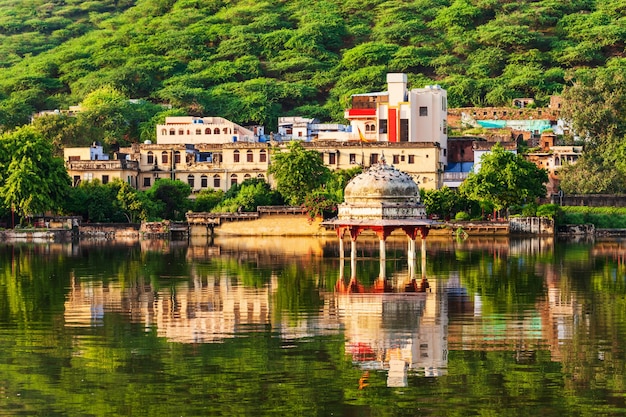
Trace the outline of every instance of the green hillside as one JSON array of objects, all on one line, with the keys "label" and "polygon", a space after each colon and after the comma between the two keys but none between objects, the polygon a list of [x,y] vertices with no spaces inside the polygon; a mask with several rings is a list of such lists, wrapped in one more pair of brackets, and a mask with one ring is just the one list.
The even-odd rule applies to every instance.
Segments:
[{"label": "green hillside", "polygon": [[533,97],[541,104],[561,90],[576,68],[621,65],[626,39],[626,10],[623,0],[421,0],[413,1],[391,0],[254,1],[246,0],[115,0],[90,1],[68,0],[0,0],[0,128],[7,129],[28,122],[33,111],[62,108],[79,103],[91,92],[103,86],[112,86],[128,97],[168,104],[196,115],[219,115],[243,124],[260,123],[273,130],[278,116],[294,114],[340,121],[350,94],[384,89],[386,72],[407,72],[411,88],[436,83],[448,89],[450,107],[508,105],[513,97]]}]

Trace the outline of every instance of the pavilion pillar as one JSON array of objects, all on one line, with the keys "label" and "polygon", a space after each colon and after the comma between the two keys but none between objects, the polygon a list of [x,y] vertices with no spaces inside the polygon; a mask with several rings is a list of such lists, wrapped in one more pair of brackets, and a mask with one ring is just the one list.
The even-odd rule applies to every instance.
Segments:
[{"label": "pavilion pillar", "polygon": [[386,277],[386,264],[385,259],[381,257],[379,261],[380,269],[379,275],[379,279],[385,279]]},{"label": "pavilion pillar", "polygon": [[385,260],[386,258],[386,249],[385,240],[386,239],[382,238],[379,240],[380,254],[380,258],[381,260]]},{"label": "pavilion pillar", "polygon": [[356,278],[356,259],[357,255],[356,244],[356,240],[352,238],[351,243],[351,278]]},{"label": "pavilion pillar", "polygon": [[421,237],[421,268],[422,278],[426,278],[426,244],[425,237]]},{"label": "pavilion pillar", "polygon": [[339,239],[339,245],[340,259],[342,259],[343,260],[345,256],[344,251],[344,246],[343,237],[340,236]]},{"label": "pavilion pillar", "polygon": [[415,268],[416,248],[415,239],[413,236],[409,236],[408,241],[408,248],[407,252],[408,256],[408,265],[409,279],[414,279],[415,275]]}]

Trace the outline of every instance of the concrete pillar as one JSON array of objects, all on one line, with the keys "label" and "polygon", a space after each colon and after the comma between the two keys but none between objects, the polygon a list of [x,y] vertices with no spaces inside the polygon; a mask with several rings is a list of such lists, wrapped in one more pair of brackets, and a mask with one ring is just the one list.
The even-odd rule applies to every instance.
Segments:
[{"label": "concrete pillar", "polygon": [[380,266],[379,279],[385,279],[386,277],[386,264],[385,259],[381,257],[379,261],[380,262]]},{"label": "concrete pillar", "polygon": [[380,249],[380,259],[386,259],[386,250],[385,241],[384,239],[380,239],[379,243]]},{"label": "concrete pillar", "polygon": [[425,238],[421,238],[421,268],[422,278],[426,278],[426,243]]},{"label": "concrete pillar", "polygon": [[356,278],[356,258],[357,254],[356,245],[356,240],[351,240],[351,278]]},{"label": "concrete pillar", "polygon": [[340,259],[344,259],[344,244],[343,239],[341,236],[339,239],[339,245]]}]

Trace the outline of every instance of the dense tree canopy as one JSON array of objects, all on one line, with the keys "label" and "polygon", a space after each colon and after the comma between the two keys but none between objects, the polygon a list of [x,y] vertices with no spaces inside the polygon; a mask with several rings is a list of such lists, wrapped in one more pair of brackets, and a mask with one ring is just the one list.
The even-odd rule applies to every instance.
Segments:
[{"label": "dense tree canopy", "polygon": [[0,136],[0,206],[14,210],[21,216],[28,216],[58,209],[68,194],[70,181],[62,160],[53,156],[53,146],[40,135],[32,127],[23,127],[11,133],[7,133]]},{"label": "dense tree canopy", "polygon": [[276,182],[277,191],[282,195],[287,203],[293,205],[299,205],[303,203],[306,196],[326,183],[330,178],[330,171],[324,164],[319,152],[305,149],[299,141],[293,141],[289,143],[287,151],[283,151],[278,148],[274,149],[272,155],[272,162],[269,168],[269,173],[273,175]]},{"label": "dense tree canopy", "polygon": [[[33,0],[26,2],[4,1],[0,10],[0,130],[28,123],[33,112],[46,109],[64,109],[92,98],[94,90],[112,88],[124,97],[171,105],[189,114],[223,116],[241,124],[262,123],[272,132],[278,115],[320,116],[340,122],[349,94],[383,89],[386,72],[408,72],[411,87],[437,83],[448,89],[451,106],[508,105],[512,97],[534,97],[541,104],[566,85],[567,72],[582,67],[605,67],[610,59],[623,54],[626,12],[619,1],[599,2],[576,0],[562,3],[551,0],[504,2],[476,0],[426,0],[409,3],[400,0],[252,2],[245,1],[179,0],[156,2],[144,0],[106,0],[97,2]],[[142,136],[124,109],[108,126],[98,123],[97,114],[92,114],[104,142],[115,142],[123,129],[122,139],[134,140]]]},{"label": "dense tree canopy", "polygon": [[526,160],[520,155],[506,151],[500,144],[496,144],[490,151],[482,156],[480,168],[476,173],[472,172],[459,188],[460,192],[471,199],[481,202],[487,202],[493,204],[494,208],[498,210],[506,209],[515,204],[533,203],[536,198],[544,197],[546,193],[546,185],[548,178],[547,171],[540,169],[533,163]]}]

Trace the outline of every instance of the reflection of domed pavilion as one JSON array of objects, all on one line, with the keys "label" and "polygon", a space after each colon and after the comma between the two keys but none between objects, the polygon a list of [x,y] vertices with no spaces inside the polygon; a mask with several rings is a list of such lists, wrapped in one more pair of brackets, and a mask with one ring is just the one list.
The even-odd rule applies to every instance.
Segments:
[{"label": "reflection of domed pavilion", "polygon": [[344,257],[343,238],[346,231],[351,235],[351,258],[354,262],[356,255],[356,242],[360,233],[369,229],[379,237],[381,261],[385,259],[385,241],[395,229],[402,229],[409,238],[408,255],[410,260],[415,259],[415,239],[420,236],[422,244],[422,264],[425,259],[425,240],[432,224],[431,220],[426,219],[424,206],[420,203],[419,187],[410,176],[385,163],[385,159],[381,157],[381,162],[352,179],[345,188],[344,197],[344,203],[339,205],[337,218],[324,223],[334,227],[340,240],[340,257]]}]

